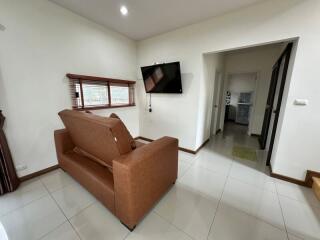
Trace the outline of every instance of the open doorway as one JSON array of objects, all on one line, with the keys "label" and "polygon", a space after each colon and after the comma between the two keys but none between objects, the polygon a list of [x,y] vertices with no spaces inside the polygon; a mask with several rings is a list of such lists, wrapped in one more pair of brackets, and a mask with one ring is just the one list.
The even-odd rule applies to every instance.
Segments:
[{"label": "open doorway", "polygon": [[231,149],[239,146],[242,147],[252,148],[254,152],[264,152],[264,164],[269,165],[276,136],[277,127],[283,95],[290,57],[290,53],[293,45],[292,42],[281,42],[236,50],[225,51],[217,53],[207,54],[205,59],[212,57],[211,64],[214,63],[214,70],[211,76],[214,82],[213,87],[212,107],[210,135],[213,141],[224,141],[228,139],[228,144]]},{"label": "open doorway", "polygon": [[246,129],[247,134],[251,136],[251,132],[252,124],[254,119],[253,116],[255,108],[255,97],[257,89],[257,82],[258,74],[255,72],[251,73],[229,73],[227,76],[227,86],[225,102],[225,113],[224,122],[229,122],[237,124],[244,126],[243,129]]}]

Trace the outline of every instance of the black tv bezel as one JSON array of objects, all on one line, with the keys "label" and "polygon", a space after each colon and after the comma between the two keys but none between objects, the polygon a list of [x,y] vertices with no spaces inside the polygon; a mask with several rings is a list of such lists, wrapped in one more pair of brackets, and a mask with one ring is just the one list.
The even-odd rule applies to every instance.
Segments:
[{"label": "black tv bezel", "polygon": [[[144,85],[144,86],[146,93],[157,94],[183,94],[182,82],[181,69],[180,62],[178,61],[174,61],[176,62],[163,63],[151,65],[144,66],[140,67],[141,69],[142,78]],[[181,88],[181,92],[147,92],[145,84],[145,81],[143,75],[143,68],[152,67],[162,66],[166,65],[170,65],[171,64],[178,64],[179,68],[180,78]]]}]

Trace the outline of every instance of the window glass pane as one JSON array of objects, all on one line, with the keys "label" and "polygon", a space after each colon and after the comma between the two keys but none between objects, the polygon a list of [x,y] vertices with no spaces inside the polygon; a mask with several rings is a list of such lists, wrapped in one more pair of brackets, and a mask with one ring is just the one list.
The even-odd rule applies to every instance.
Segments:
[{"label": "window glass pane", "polygon": [[[84,106],[98,106],[107,105],[108,103],[108,90],[107,86],[103,85],[88,84],[84,83],[82,85],[84,101]],[[81,96],[79,97],[80,101],[81,101]]]},{"label": "window glass pane", "polygon": [[75,84],[76,90],[75,96],[76,102],[76,106],[80,108],[82,103],[81,102],[81,93],[80,84],[78,83]]},{"label": "window glass pane", "polygon": [[111,105],[118,105],[129,104],[129,88],[126,86],[110,86],[111,96]]}]

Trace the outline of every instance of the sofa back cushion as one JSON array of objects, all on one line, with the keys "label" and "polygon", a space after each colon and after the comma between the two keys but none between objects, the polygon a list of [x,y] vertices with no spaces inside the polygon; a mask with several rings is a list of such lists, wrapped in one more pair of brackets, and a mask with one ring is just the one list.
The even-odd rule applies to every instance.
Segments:
[{"label": "sofa back cushion", "polygon": [[129,140],[131,147],[132,150],[136,149],[137,145],[136,147],[136,143],[134,139],[127,128],[126,127],[118,115],[114,113],[113,113],[108,117],[113,118],[115,118],[120,120],[122,125],[123,125],[123,128],[126,129],[126,135]]},{"label": "sofa back cushion", "polygon": [[129,140],[126,136],[126,129],[123,128],[119,119],[108,118],[73,110],[64,110],[58,113],[59,115],[69,133],[72,140],[76,147],[82,150],[92,156],[91,160],[98,160],[99,164],[104,163],[105,166],[112,167],[112,160],[121,155],[132,151]]}]

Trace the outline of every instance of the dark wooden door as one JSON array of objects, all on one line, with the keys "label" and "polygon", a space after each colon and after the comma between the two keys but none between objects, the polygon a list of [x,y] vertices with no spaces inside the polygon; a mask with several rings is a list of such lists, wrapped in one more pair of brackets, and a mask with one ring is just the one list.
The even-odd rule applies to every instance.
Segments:
[{"label": "dark wooden door", "polygon": [[[268,148],[267,165],[270,165],[271,158],[277,129],[278,119],[279,121],[280,109],[281,107],[283,94],[285,86],[290,59],[293,45],[291,42],[286,48],[278,61],[280,66],[279,68],[278,79],[278,83],[276,83],[280,85],[279,93],[275,95],[276,100],[274,102],[274,107],[272,113],[273,115],[274,113],[274,118],[271,136],[270,141]],[[283,67],[281,67],[281,64],[283,64]]]},{"label": "dark wooden door", "polygon": [[275,92],[278,80],[279,67],[279,63],[278,62],[273,66],[273,70],[270,84],[268,96],[266,105],[265,110],[263,125],[260,137],[259,136],[259,141],[261,149],[265,149],[266,147],[267,140],[269,129],[272,112],[273,108]]},{"label": "dark wooden door", "polygon": [[293,44],[291,42],[283,52],[273,67],[272,77],[269,89],[268,97],[265,112],[263,125],[261,135],[259,139],[260,144],[262,149],[267,149],[268,153],[267,160],[267,165],[270,165],[270,163],[278,122],[282,100],[288,69],[291,53],[292,48]]}]

